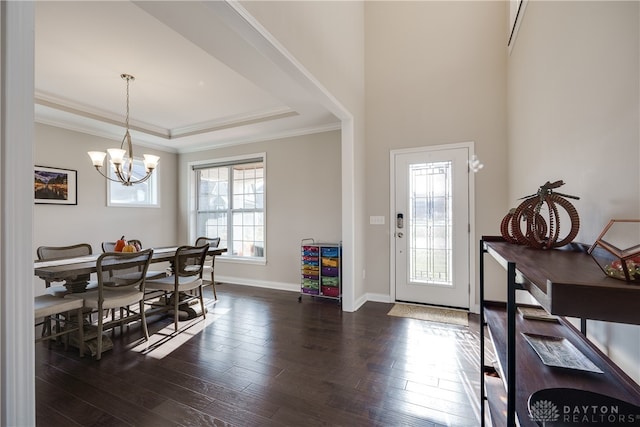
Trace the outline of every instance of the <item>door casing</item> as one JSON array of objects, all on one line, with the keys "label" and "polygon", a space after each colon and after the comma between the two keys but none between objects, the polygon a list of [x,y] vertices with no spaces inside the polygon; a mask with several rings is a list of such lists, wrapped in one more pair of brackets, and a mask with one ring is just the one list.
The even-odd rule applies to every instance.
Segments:
[{"label": "door casing", "polygon": [[[390,168],[389,183],[390,181],[389,214],[389,243],[390,247],[389,256],[389,288],[390,302],[396,301],[395,280],[396,274],[395,251],[395,198],[396,179],[395,160],[396,156],[400,154],[408,154],[429,151],[463,148],[467,148],[469,153],[469,161],[475,154],[475,143],[471,141],[457,143],[436,145],[394,150],[391,150],[389,160]],[[477,266],[477,241],[475,231],[475,173],[469,173],[468,191],[469,221],[469,277],[470,288],[469,293],[469,311],[475,313],[479,313],[479,305],[476,300]]]}]

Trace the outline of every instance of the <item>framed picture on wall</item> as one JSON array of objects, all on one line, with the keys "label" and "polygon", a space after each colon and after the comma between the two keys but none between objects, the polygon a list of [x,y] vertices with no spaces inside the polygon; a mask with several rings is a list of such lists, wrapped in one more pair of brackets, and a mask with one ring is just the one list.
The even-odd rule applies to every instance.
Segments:
[{"label": "framed picture on wall", "polygon": [[34,166],[34,200],[36,204],[77,205],[77,171],[66,169],[41,166]]}]

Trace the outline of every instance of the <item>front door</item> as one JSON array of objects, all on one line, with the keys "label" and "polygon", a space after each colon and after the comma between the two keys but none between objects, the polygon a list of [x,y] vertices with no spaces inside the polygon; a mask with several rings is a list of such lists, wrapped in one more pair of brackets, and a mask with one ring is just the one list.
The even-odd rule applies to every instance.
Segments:
[{"label": "front door", "polygon": [[441,146],[431,148],[427,147],[420,151],[400,152],[394,154],[395,179],[394,232],[392,237],[395,249],[395,286],[396,300],[453,307],[468,308],[470,283],[469,270],[469,185],[468,161],[470,148],[457,145],[454,149]]}]

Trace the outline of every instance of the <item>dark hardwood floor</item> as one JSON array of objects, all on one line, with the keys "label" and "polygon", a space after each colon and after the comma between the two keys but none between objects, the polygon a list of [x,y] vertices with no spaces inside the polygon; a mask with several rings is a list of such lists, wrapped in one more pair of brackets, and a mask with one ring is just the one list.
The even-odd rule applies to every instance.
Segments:
[{"label": "dark hardwood floor", "polygon": [[180,332],[174,335],[171,317],[151,318],[149,325],[152,338],[149,344],[141,343],[141,330],[137,324],[113,336],[114,348],[104,354],[100,362],[88,357],[80,358],[75,349],[53,344],[50,350],[45,343],[36,344],[36,405],[38,426],[321,426],[479,426],[479,339],[477,317],[473,315],[469,328],[387,316],[392,304],[368,302],[355,313],[342,312],[334,300],[313,299],[307,296],[298,304],[297,293],[223,284],[217,287],[219,301],[209,308],[206,323],[200,318],[182,322]]}]

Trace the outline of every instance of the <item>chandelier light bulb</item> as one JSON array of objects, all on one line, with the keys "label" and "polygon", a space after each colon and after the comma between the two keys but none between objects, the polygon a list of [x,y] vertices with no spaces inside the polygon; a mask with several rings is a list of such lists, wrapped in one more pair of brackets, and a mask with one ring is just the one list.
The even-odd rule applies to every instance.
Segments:
[{"label": "chandelier light bulb", "polygon": [[124,163],[124,158],[127,150],[121,149],[112,148],[107,150],[109,154],[111,161],[113,164],[120,165]]},{"label": "chandelier light bulb", "polygon": [[106,153],[104,152],[90,151],[88,154],[92,160],[93,166],[100,168],[103,166],[105,157],[106,157]]}]

